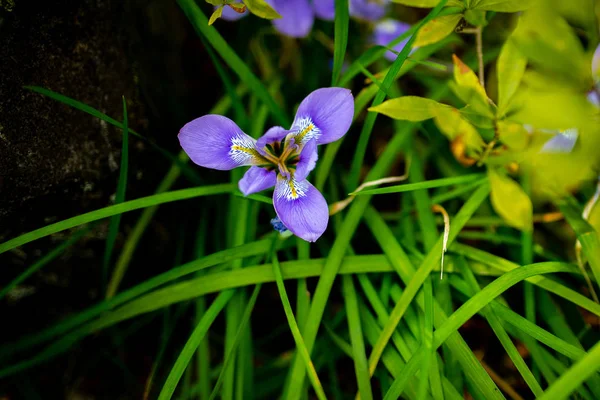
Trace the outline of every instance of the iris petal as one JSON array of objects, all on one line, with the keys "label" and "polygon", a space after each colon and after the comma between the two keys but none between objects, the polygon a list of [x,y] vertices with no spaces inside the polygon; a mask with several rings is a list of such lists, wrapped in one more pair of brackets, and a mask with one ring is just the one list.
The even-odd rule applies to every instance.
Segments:
[{"label": "iris petal", "polygon": [[328,206],[322,194],[311,184],[305,180],[287,180],[281,177],[278,177],[273,197],[273,201],[276,213],[284,225],[295,235],[309,242],[314,242],[323,234],[327,227],[328,221]]},{"label": "iris petal", "polygon": [[315,138],[318,144],[326,144],[337,140],[346,134],[352,122],[354,111],[354,100],[350,90],[343,88],[332,87],[318,89],[309,94],[301,103],[296,114],[291,130],[297,131],[301,139],[296,141],[303,145],[309,140]]},{"label": "iris petal", "polygon": [[278,142],[285,138],[290,131],[283,128],[284,127],[276,126],[271,128],[262,136],[257,140],[257,148],[262,149],[268,144],[275,143],[273,142]]},{"label": "iris petal", "polygon": [[[388,45],[395,39],[410,28],[409,24],[399,21],[391,19],[386,19],[376,24],[372,38],[372,42],[377,45],[389,47]],[[407,37],[406,39],[397,44],[393,48],[394,50],[400,52],[409,40]],[[397,55],[390,51],[385,52],[385,58],[393,62],[396,59]]]},{"label": "iris petal", "polygon": [[372,0],[350,0],[349,3],[350,11],[350,15],[356,18],[362,19],[370,21],[375,21],[381,19],[385,15],[387,7],[389,0],[374,1]]},{"label": "iris petal", "polygon": [[239,13],[232,8],[228,6],[224,6],[221,18],[224,20],[229,21],[235,21],[240,19],[248,15],[248,11],[247,8],[244,12],[240,13]]},{"label": "iris petal", "polygon": [[298,180],[304,180],[315,167],[318,157],[316,140],[313,139],[307,142],[302,149],[300,154],[298,163],[296,167],[296,171],[294,174],[294,178]]},{"label": "iris petal", "polygon": [[227,118],[219,115],[206,115],[187,123],[180,131],[178,137],[182,147],[194,163],[203,167],[221,170],[229,170],[239,166],[257,164],[260,159],[260,155],[256,149],[256,141],[241,130],[234,122]]},{"label": "iris petal", "polygon": [[273,170],[270,171],[264,168],[252,166],[244,175],[238,183],[238,186],[240,190],[245,196],[265,190],[275,186],[277,179],[277,173]]},{"label": "iris petal", "polygon": [[573,128],[574,129],[568,129],[563,132],[558,133],[544,144],[541,150],[542,153],[570,153],[573,149],[576,143],[578,137],[578,133],[577,129]]},{"label": "iris petal", "polygon": [[283,18],[271,20],[278,32],[287,36],[299,38],[305,37],[309,34],[312,28],[314,20],[314,12],[308,0],[269,0],[267,1]]},{"label": "iris petal", "polygon": [[317,17],[324,20],[334,20],[335,16],[335,0],[315,0],[313,4],[314,11]]}]

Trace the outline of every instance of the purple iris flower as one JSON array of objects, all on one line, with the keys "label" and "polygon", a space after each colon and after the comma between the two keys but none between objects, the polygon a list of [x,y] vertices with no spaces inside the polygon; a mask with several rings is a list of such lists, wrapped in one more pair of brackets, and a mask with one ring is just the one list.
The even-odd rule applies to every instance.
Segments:
[{"label": "purple iris flower", "polygon": [[237,185],[244,196],[274,187],[273,202],[276,213],[282,224],[295,235],[307,241],[314,242],[324,233],[328,223],[328,206],[323,196],[306,178],[314,168],[318,158],[316,146],[336,141],[345,135],[351,124],[354,112],[354,100],[350,90],[342,88],[322,88],[312,92],[301,102],[291,128],[287,130],[282,127],[272,127],[258,141],[247,135],[231,119],[218,115],[206,115],[187,123],[181,130],[178,137],[181,145],[192,161],[203,167],[221,170],[228,170],[241,166],[251,166]]},{"label": "purple iris flower", "polygon": [[[406,32],[410,27],[410,25],[406,23],[391,19],[386,19],[376,24],[372,38],[372,42],[377,45],[388,47],[391,42],[399,36]],[[408,37],[393,47],[394,51],[400,52],[408,42],[409,38]],[[385,58],[390,61],[394,61],[398,55],[389,50],[385,54]]]},{"label": "purple iris flower", "polygon": [[356,18],[362,19],[370,21],[375,21],[381,19],[385,14],[387,10],[387,7],[391,0],[349,0],[349,9],[350,15]]},{"label": "purple iris flower", "polygon": [[329,21],[334,20],[335,16],[335,0],[313,0],[313,6],[315,14],[320,19]]},{"label": "purple iris flower", "polygon": [[271,20],[277,31],[287,36],[299,38],[307,36],[311,31],[314,21],[314,11],[309,0],[266,0],[283,18]]}]

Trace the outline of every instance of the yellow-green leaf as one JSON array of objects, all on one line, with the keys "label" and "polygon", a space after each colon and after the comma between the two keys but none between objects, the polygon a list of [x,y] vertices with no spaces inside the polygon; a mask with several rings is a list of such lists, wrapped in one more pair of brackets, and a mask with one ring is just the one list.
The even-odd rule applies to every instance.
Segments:
[{"label": "yellow-green leaf", "polygon": [[270,5],[263,0],[244,0],[244,3],[247,7],[251,13],[265,19],[274,19],[281,18],[281,15],[274,10]]},{"label": "yellow-green leaf", "polygon": [[219,6],[219,7],[215,9],[210,18],[208,24],[209,26],[213,24],[216,20],[222,16],[223,8],[223,6]]},{"label": "yellow-green leaf", "polygon": [[519,151],[524,150],[529,142],[529,135],[526,129],[520,124],[505,120],[497,121],[497,130],[500,141],[510,148],[510,149]]},{"label": "yellow-green leaf", "polygon": [[539,70],[546,72],[550,71],[560,76],[561,80],[570,81],[576,90],[587,91],[592,84],[590,61],[576,32],[562,16],[558,14],[551,6],[539,6],[525,12],[520,17],[517,27],[510,38],[523,54],[527,56],[528,62]]},{"label": "yellow-green leaf", "polygon": [[472,9],[483,10],[495,11],[500,12],[514,12],[526,10],[539,0],[478,0],[480,1],[475,0],[471,6]]},{"label": "yellow-green leaf", "polygon": [[437,42],[449,35],[455,28],[464,15],[461,14],[455,14],[451,15],[448,15],[436,18],[430,21],[421,28],[418,33],[413,47],[422,47],[426,45],[432,44]]},{"label": "yellow-green leaf", "polygon": [[413,96],[404,96],[398,98],[392,99],[384,102],[377,106],[369,108],[368,111],[377,112],[398,120],[421,121],[435,117],[439,109],[447,108],[451,109],[452,107],[442,104],[430,99]]},{"label": "yellow-green leaf", "polygon": [[499,117],[503,117],[506,112],[513,96],[519,87],[527,66],[527,59],[510,38],[509,38],[503,46],[497,61],[498,95],[498,111]]},{"label": "yellow-green leaf", "polygon": [[469,9],[465,11],[464,16],[465,20],[472,25],[477,26],[483,26],[487,25],[486,15],[486,11],[482,10],[477,10]]},{"label": "yellow-green leaf", "polygon": [[467,104],[471,106],[473,110],[481,114],[492,118],[494,114],[491,110],[487,95],[474,72],[455,55],[453,55],[454,69],[454,76],[456,85],[452,87],[458,97]]},{"label": "yellow-green leaf", "polygon": [[462,142],[471,153],[479,153],[484,145],[484,143],[476,128],[461,115],[460,111],[451,107],[436,109],[436,114],[434,118],[434,122],[438,128],[448,139],[452,141],[458,137],[462,137]]},{"label": "yellow-green leaf", "polygon": [[491,201],[494,208],[499,215],[504,219],[507,224],[523,231],[530,231],[533,229],[532,204],[530,199],[520,186],[512,179],[499,173],[495,170],[490,168],[488,171],[488,177],[490,182],[491,192]]}]

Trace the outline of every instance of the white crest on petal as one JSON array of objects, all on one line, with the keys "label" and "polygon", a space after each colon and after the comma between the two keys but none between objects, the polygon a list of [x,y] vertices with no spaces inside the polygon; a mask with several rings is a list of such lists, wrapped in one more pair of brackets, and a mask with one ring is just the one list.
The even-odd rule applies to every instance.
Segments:
[{"label": "white crest on petal", "polygon": [[390,19],[386,19],[377,24],[376,29],[382,33],[393,33],[396,31],[396,27],[397,25],[394,20]]},{"label": "white crest on petal", "polygon": [[231,145],[229,155],[237,164],[242,165],[248,165],[253,164],[255,160],[257,155],[257,151],[255,147],[256,140],[246,135],[236,135],[231,138]]},{"label": "white crest on petal", "polygon": [[275,191],[275,195],[277,199],[284,198],[288,201],[292,201],[306,196],[309,188],[309,184],[306,180],[298,181],[293,178],[289,180],[279,176],[278,179],[279,181]]},{"label": "white crest on petal", "polygon": [[318,139],[321,134],[320,129],[317,127],[315,125],[310,117],[303,117],[295,120],[293,124],[294,136],[296,139],[296,143],[302,145],[312,139]]}]

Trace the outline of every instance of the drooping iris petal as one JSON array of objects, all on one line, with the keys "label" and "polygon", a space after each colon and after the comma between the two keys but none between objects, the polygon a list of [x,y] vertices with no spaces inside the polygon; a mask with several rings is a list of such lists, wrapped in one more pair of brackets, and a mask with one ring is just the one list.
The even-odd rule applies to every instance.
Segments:
[{"label": "drooping iris petal", "polygon": [[239,166],[257,164],[261,157],[255,146],[256,141],[244,133],[231,119],[218,115],[206,115],[187,123],[180,131],[178,137],[181,145],[193,162],[203,167],[221,170],[229,170]]},{"label": "drooping iris petal", "polygon": [[563,132],[559,132],[545,143],[540,151],[543,153],[570,153],[574,147],[578,137],[578,133],[577,129],[573,128],[574,129],[568,129]]},{"label": "drooping iris petal", "polygon": [[244,12],[240,13],[239,13],[232,8],[228,6],[224,6],[223,11],[221,17],[223,20],[230,21],[235,21],[240,19],[248,15],[248,11],[247,8]]},{"label": "drooping iris petal", "polygon": [[296,167],[296,170],[293,177],[297,180],[304,180],[314,168],[316,164],[318,158],[317,147],[317,143],[314,138],[306,143],[303,147],[299,157],[299,161]]},{"label": "drooping iris petal", "polygon": [[317,0],[313,2],[313,6],[315,14],[318,18],[325,20],[333,20],[335,17],[335,0]]},{"label": "drooping iris petal", "polygon": [[[388,46],[391,42],[410,28],[410,25],[406,23],[391,19],[386,19],[376,24],[372,38],[372,42],[377,45],[384,46]],[[410,38],[406,38],[392,48],[400,53]],[[397,55],[390,51],[385,52],[385,58],[393,62],[396,59]]]},{"label": "drooping iris petal", "polygon": [[306,37],[310,32],[312,28],[314,20],[314,11],[310,4],[309,0],[269,0],[267,1],[283,18],[272,20],[274,27],[281,33],[287,36],[299,38]]},{"label": "drooping iris petal", "polygon": [[290,131],[283,128],[284,127],[276,126],[271,128],[262,136],[258,139],[256,144],[258,149],[263,149],[266,145],[271,143],[280,141],[285,138]]},{"label": "drooping iris petal", "polygon": [[327,227],[328,221],[328,207],[326,201],[320,192],[311,184],[306,180],[297,181],[296,179],[288,180],[279,175],[273,197],[274,208],[278,216],[284,225],[295,235],[309,242],[314,242],[323,234]]},{"label": "drooping iris petal", "polygon": [[387,10],[387,5],[389,4],[389,0],[350,0],[349,3],[350,15],[356,18],[362,19],[370,21],[375,21],[381,19],[385,14]]},{"label": "drooping iris petal", "polygon": [[317,144],[326,144],[337,140],[346,134],[352,122],[354,111],[354,100],[351,91],[347,89],[334,87],[318,89],[309,94],[301,103],[296,114],[291,130],[296,131],[296,143],[303,144],[314,138],[317,140]]},{"label": "drooping iris petal", "polygon": [[277,179],[277,175],[275,170],[270,171],[262,167],[252,166],[244,175],[238,183],[238,186],[240,190],[245,196],[265,190],[275,186]]}]

